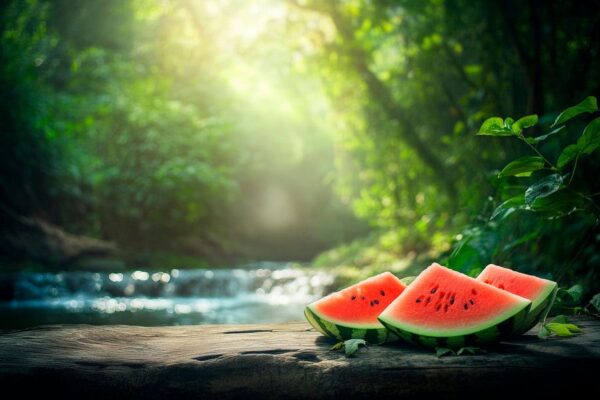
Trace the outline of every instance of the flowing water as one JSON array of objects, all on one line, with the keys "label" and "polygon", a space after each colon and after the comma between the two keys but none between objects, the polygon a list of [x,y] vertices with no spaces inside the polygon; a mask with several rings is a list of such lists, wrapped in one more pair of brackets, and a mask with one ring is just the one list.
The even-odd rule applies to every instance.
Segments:
[{"label": "flowing water", "polygon": [[260,263],[241,268],[180,270],[175,269],[159,272],[150,272],[142,270],[108,273],[82,272],[0,274],[0,328],[22,328],[46,324],[69,323],[110,324],[128,324],[145,326],[224,323],[231,324],[279,322],[303,319],[303,306],[331,291],[334,277],[324,272],[293,268],[284,263]]}]

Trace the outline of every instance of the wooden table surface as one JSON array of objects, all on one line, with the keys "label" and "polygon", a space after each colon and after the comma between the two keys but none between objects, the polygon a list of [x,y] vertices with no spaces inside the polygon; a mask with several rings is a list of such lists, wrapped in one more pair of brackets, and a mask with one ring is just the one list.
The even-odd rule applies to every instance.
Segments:
[{"label": "wooden table surface", "polygon": [[143,399],[226,398],[436,398],[440,399],[477,396],[481,399],[514,397],[518,395],[555,396],[569,392],[573,398],[583,396],[583,390],[600,388],[600,321],[587,318],[573,319],[584,330],[583,334],[569,338],[538,339],[533,331],[509,342],[500,343],[483,355],[436,357],[431,350],[420,349],[401,343],[370,347],[353,358],[346,358],[342,353],[329,350],[332,344],[304,322],[269,325],[217,325],[162,327],[104,326],[75,325],[47,326],[25,330],[0,332],[0,386],[4,391],[15,389],[22,395],[42,392],[57,394],[65,398],[138,398]]}]

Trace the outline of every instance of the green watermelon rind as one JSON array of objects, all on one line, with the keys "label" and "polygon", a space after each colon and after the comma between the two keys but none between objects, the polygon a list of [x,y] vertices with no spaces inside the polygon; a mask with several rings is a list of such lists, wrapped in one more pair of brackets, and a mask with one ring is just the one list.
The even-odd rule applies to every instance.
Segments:
[{"label": "green watermelon rind", "polygon": [[396,321],[391,321],[388,319],[380,317],[379,320],[389,331],[403,340],[413,344],[431,348],[440,347],[445,347],[453,349],[457,349],[468,346],[481,346],[500,341],[513,335],[518,328],[522,325],[529,312],[530,305],[526,304],[525,306],[507,318],[498,321],[493,325],[475,328],[470,333],[449,335],[439,331],[433,334],[424,334],[416,332],[412,329],[407,329],[403,327]]},{"label": "green watermelon rind", "polygon": [[[397,320],[386,316],[382,314],[378,319],[383,325],[393,325],[400,329],[420,335],[435,337],[443,337],[464,336],[479,332],[491,327],[495,326],[514,316],[519,315],[518,322],[522,323],[525,319],[531,303],[529,300],[510,294],[518,299],[518,303],[502,313],[481,323],[467,327],[442,329],[438,328],[432,328],[421,325],[411,324],[405,321]],[[525,309],[525,315],[520,314]]]},{"label": "green watermelon rind", "polygon": [[529,331],[537,324],[549,308],[551,308],[554,302],[558,290],[558,286],[554,281],[549,281],[551,283],[546,290],[539,295],[537,297],[533,302],[529,312],[522,323],[516,327],[515,334],[521,334]]},{"label": "green watermelon rind", "polygon": [[359,339],[363,339],[367,342],[373,344],[379,344],[394,341],[398,339],[393,333],[381,325],[381,327],[367,327],[359,325],[352,325],[347,323],[333,322],[321,317],[308,305],[303,312],[308,322],[318,331],[324,335],[333,339],[340,340]]}]

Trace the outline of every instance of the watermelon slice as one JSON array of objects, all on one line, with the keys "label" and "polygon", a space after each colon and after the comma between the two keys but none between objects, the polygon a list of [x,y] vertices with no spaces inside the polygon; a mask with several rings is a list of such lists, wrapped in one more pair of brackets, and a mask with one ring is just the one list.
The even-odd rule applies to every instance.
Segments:
[{"label": "watermelon slice", "polygon": [[305,307],[305,317],[312,326],[324,335],[341,340],[347,340],[353,338],[363,339],[371,343],[380,343],[397,339],[391,335],[377,319],[379,315],[406,287],[399,279],[389,272],[385,272],[360,282],[340,291],[329,295]]},{"label": "watermelon slice", "polygon": [[517,333],[523,333],[535,326],[544,312],[551,304],[557,290],[557,283],[549,280],[518,272],[492,264],[489,264],[476,279],[480,281],[497,287],[530,300],[532,303],[531,308],[526,318],[521,326],[517,327]]},{"label": "watermelon slice", "polygon": [[513,333],[516,325],[524,319],[531,303],[529,300],[500,289],[434,263],[423,271],[389,306],[378,318],[392,333],[410,342],[431,347],[440,347],[459,348],[465,346],[479,345],[499,340]]}]

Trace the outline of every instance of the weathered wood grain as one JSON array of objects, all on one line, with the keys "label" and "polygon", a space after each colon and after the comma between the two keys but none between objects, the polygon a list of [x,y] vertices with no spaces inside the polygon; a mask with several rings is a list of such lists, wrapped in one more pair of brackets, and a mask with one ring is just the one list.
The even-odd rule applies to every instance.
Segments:
[{"label": "weathered wood grain", "polygon": [[188,398],[362,398],[452,398],[477,395],[487,398],[533,394],[553,397],[568,390],[577,393],[589,388],[595,390],[600,361],[600,321],[581,318],[578,322],[585,333],[576,337],[541,340],[531,333],[509,342],[499,344],[484,355],[437,358],[430,350],[417,349],[401,343],[371,347],[354,358],[347,358],[341,353],[328,350],[332,344],[303,322],[274,325],[226,325],[170,327],[92,326],[50,326],[0,334],[0,388],[27,395],[40,390],[70,398],[128,398],[161,399]]}]

